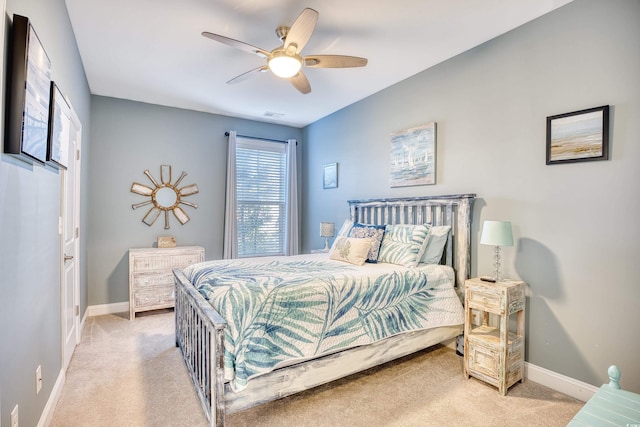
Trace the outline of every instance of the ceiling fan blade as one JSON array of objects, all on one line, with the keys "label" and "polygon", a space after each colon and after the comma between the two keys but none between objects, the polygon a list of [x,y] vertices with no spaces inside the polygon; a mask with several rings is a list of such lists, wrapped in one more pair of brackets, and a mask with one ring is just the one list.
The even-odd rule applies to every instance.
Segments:
[{"label": "ceiling fan blade", "polygon": [[284,46],[285,50],[292,44],[296,46],[296,53],[301,51],[304,46],[306,45],[312,34],[315,28],[319,15],[316,10],[306,7],[296,19],[290,28],[284,42]]},{"label": "ceiling fan blade", "polygon": [[311,68],[338,68],[361,67],[367,65],[368,61],[366,58],[338,55],[311,55],[304,58],[304,66]]},{"label": "ceiling fan blade", "polygon": [[265,65],[251,70],[239,75],[228,81],[227,80],[227,84],[234,84],[239,82],[244,81],[252,77],[260,72],[264,72],[268,70],[268,66]]},{"label": "ceiling fan blade", "polygon": [[213,40],[224,44],[247,52],[252,53],[265,58],[269,56],[270,52],[266,51],[262,49],[240,41],[220,35],[208,32],[202,32],[202,36],[206,37]]},{"label": "ceiling fan blade", "polygon": [[304,94],[307,94],[311,92],[310,84],[308,80],[304,74],[300,71],[294,76],[289,78],[289,80],[294,87]]}]

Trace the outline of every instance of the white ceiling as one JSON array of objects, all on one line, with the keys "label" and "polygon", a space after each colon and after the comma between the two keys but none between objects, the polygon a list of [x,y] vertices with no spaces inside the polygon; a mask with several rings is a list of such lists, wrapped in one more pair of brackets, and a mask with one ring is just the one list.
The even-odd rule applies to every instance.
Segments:
[{"label": "white ceiling", "polygon": [[[252,0],[65,0],[92,94],[302,127],[355,102],[568,3],[572,0]],[[346,69],[304,69],[312,88],[311,94],[302,95],[287,81],[268,73],[262,73],[249,80],[229,85],[225,83],[237,75],[265,64],[265,59],[202,37],[200,32],[208,31],[239,40],[269,51],[281,44],[274,32],[276,27],[291,24],[305,7],[312,7],[320,13],[315,31],[301,54],[340,54],[366,57],[369,61],[367,67]],[[267,117],[268,112],[284,114],[279,118]]]}]

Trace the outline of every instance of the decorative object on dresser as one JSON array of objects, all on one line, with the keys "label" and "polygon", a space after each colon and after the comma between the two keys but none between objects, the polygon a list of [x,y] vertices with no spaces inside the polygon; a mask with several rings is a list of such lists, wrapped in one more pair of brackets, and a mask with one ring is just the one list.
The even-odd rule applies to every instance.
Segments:
[{"label": "decorative object on dresser", "polygon": [[[525,320],[525,283],[521,281],[504,280],[492,283],[476,278],[465,281],[465,316],[464,339],[464,374],[468,377],[473,376],[498,388],[500,394],[504,396],[511,385],[524,380]],[[510,330],[510,318],[513,314],[517,318],[515,331]],[[478,320],[474,322],[474,310],[478,315]],[[490,317],[494,315],[497,319]]]},{"label": "decorative object on dresser", "polygon": [[9,49],[10,59],[7,71],[7,111],[4,152],[28,163],[37,162],[44,165],[47,158],[47,149],[50,93],[51,87],[51,62],[28,18],[14,14],[13,19]]},{"label": "decorative object on dresser", "polygon": [[595,394],[575,416],[567,426],[570,427],[593,426],[636,426],[640,425],[640,395],[626,390],[622,390],[620,384],[621,372],[617,366],[613,365],[608,368],[609,383],[603,384]]},{"label": "decorative object on dresser", "polygon": [[323,165],[323,189],[329,189],[338,187],[338,163],[331,163]]},{"label": "decorative object on dresser", "polygon": [[132,209],[136,209],[140,207],[153,204],[141,221],[149,226],[153,225],[162,212],[164,212],[165,222],[164,228],[169,230],[169,212],[172,212],[178,221],[183,225],[190,220],[186,212],[182,209],[181,204],[197,209],[198,205],[181,199],[185,197],[195,194],[199,192],[198,188],[196,184],[192,184],[179,188],[178,186],[187,174],[184,170],[174,184],[172,184],[172,170],[170,165],[161,165],[161,183],[157,182],[147,169],[144,173],[154,185],[153,188],[149,186],[134,182],[131,188],[131,192],[145,196],[150,196],[150,200],[132,205]]},{"label": "decorative object on dresser", "polygon": [[501,246],[513,246],[513,240],[511,223],[508,221],[484,221],[483,226],[480,243],[482,244],[495,246],[494,261],[494,276],[489,280],[486,278],[481,278],[484,280],[497,282],[502,280],[500,276],[501,254]]},{"label": "decorative object on dresser", "polygon": [[130,320],[135,319],[135,313],[139,312],[174,307],[175,289],[172,270],[177,269],[182,269],[192,264],[204,261],[205,252],[203,247],[197,246],[184,246],[171,248],[135,248],[129,249],[129,260]]},{"label": "decorative object on dresser", "polygon": [[390,181],[390,186],[395,187],[424,185],[431,185],[436,183],[436,123],[432,122],[421,126],[400,131],[391,135]]},{"label": "decorative object on dresser", "polygon": [[547,117],[546,142],[546,164],[570,163],[608,159],[609,143],[609,105],[598,107]]},{"label": "decorative object on dresser", "polygon": [[328,252],[329,250],[329,243],[328,245],[329,238],[334,236],[335,234],[335,224],[331,222],[321,222],[320,225],[320,236],[325,238],[325,243],[324,252]]},{"label": "decorative object on dresser", "polygon": [[[237,411],[308,389],[381,364],[458,336],[464,329],[464,310],[454,286],[462,287],[470,269],[470,228],[474,194],[406,198],[349,200],[350,218],[345,224],[395,225],[422,227],[427,223],[450,228],[440,264],[422,263],[415,267],[387,262],[357,266],[345,262],[302,255],[272,259],[249,258],[208,262],[174,272],[176,283],[176,339],[204,410],[212,426],[224,425],[225,413]],[[253,318],[262,322],[288,318],[287,313],[294,309],[299,320],[277,328],[251,327],[245,330],[246,311],[255,305],[266,308]],[[233,317],[222,317],[232,302],[217,278],[221,275],[234,283],[234,299],[246,302],[234,306]],[[243,282],[253,283],[256,276],[272,278],[265,289],[277,288],[280,292],[256,293]],[[370,312],[363,321],[354,322],[354,309],[362,299]],[[297,291],[298,295],[287,303],[260,304],[262,297],[274,298],[278,295],[292,296]],[[424,293],[411,291],[427,285],[440,296],[426,299],[413,297]],[[443,304],[447,307],[431,307],[432,316],[421,316],[422,311],[411,311],[427,303]],[[242,345],[236,346],[238,335],[257,334],[263,338],[242,340]],[[262,354],[247,349],[256,343],[270,349]],[[326,328],[310,329],[309,325],[328,320],[334,318]],[[336,304],[342,309],[325,311],[319,316],[316,307],[328,308]],[[284,347],[290,353],[284,359],[277,350]],[[370,325],[367,333],[359,333],[361,325]],[[377,281],[381,286],[366,286],[367,281]],[[189,279],[198,277],[198,290]],[[405,251],[412,251],[415,245],[406,244]],[[421,258],[419,253],[411,252],[415,259]],[[299,331],[294,334],[284,333],[292,329]],[[398,316],[408,321],[396,322]],[[319,284],[324,291],[315,292]],[[443,317],[453,316],[439,324]],[[308,307],[315,311],[310,317]],[[358,345],[351,339],[358,337]],[[344,225],[338,234],[343,235]],[[278,329],[275,335],[269,332]]]},{"label": "decorative object on dresser", "polygon": [[159,236],[157,239],[157,247],[160,248],[171,248],[176,247],[176,241],[175,236]]}]

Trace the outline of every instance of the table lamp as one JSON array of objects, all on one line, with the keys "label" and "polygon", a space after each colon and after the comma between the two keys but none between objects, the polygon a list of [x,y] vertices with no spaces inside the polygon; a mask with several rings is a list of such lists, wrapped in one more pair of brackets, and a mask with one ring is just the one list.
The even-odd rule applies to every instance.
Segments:
[{"label": "table lamp", "polygon": [[500,276],[501,250],[501,246],[514,246],[513,240],[511,222],[509,221],[484,221],[482,230],[480,243],[482,244],[495,246],[494,263],[495,275],[492,279],[497,282],[503,280]]},{"label": "table lamp", "polygon": [[335,232],[335,224],[331,222],[321,222],[320,225],[320,236],[325,238],[325,246],[324,251],[327,252],[329,251],[329,247],[328,242],[329,238],[334,236]]}]

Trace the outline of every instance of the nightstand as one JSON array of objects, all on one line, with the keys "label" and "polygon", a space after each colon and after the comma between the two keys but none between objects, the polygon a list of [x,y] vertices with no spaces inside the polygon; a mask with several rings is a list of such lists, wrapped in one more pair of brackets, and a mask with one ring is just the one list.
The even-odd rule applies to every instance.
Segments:
[{"label": "nightstand", "polygon": [[[465,315],[464,338],[464,373],[467,378],[473,376],[498,388],[500,394],[504,396],[511,385],[524,380],[524,351],[525,331],[524,327],[525,303],[525,283],[521,281],[503,280],[495,283],[483,281],[479,278],[465,280]],[[479,325],[473,322],[473,310],[479,313]],[[509,319],[513,315],[515,319],[515,330],[511,331]]]}]

